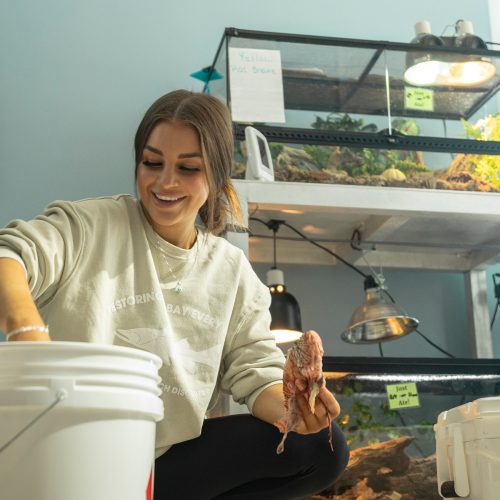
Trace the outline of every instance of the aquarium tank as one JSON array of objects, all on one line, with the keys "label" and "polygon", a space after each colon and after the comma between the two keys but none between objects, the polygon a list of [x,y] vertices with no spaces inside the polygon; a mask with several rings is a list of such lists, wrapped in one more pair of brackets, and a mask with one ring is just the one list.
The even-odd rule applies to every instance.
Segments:
[{"label": "aquarium tank", "polygon": [[337,420],[352,450],[348,468],[332,487],[312,497],[316,500],[327,499],[340,500],[361,499],[440,500],[437,485],[435,452],[436,448],[433,426],[442,412],[480,398],[498,395],[500,388],[500,359],[384,358],[324,357],[323,366],[327,388],[334,393],[341,407],[341,413]]}]

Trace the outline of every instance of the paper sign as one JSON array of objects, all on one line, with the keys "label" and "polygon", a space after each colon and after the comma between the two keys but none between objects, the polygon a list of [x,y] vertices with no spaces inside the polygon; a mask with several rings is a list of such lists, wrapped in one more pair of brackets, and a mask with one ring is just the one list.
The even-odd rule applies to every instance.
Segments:
[{"label": "paper sign", "polygon": [[425,111],[434,111],[434,101],[433,90],[426,89],[413,87],[404,87],[404,107],[407,109],[411,109]]},{"label": "paper sign", "polygon": [[416,407],[420,406],[419,398],[416,383],[412,382],[413,383],[395,384],[386,385],[389,404],[389,408],[393,410]]},{"label": "paper sign", "polygon": [[268,122],[285,123],[283,84],[281,62],[281,55],[279,50],[271,50],[240,48],[229,48],[229,74],[232,121],[243,122]]}]

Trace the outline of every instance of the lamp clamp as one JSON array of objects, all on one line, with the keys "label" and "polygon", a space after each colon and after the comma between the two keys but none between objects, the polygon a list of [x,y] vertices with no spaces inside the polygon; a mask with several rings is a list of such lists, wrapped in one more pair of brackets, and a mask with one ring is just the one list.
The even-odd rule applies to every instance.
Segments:
[{"label": "lamp clamp", "polygon": [[286,223],[286,221],[284,220],[270,219],[266,224],[269,229],[276,233],[282,225]]},{"label": "lamp clamp", "polygon": [[380,286],[372,275],[369,275],[365,278],[364,283],[364,290],[379,288],[380,288]]}]

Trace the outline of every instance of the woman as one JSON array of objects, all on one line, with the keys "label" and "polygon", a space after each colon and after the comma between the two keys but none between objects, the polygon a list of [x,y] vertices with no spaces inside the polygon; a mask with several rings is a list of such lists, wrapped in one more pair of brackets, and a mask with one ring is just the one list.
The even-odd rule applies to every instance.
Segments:
[{"label": "woman", "polygon": [[[348,450],[338,427],[333,423],[333,453],[328,443],[328,422],[339,415],[339,406],[329,390],[322,389],[313,415],[304,402],[302,420],[296,434],[288,438],[284,454],[275,454],[281,434],[273,424],[283,415],[283,355],[276,346],[269,328],[270,296],[241,251],[216,235],[223,230],[228,216],[239,218],[238,203],[230,180],[233,146],[231,121],[226,107],[215,97],[178,90],[161,97],[149,108],[140,124],[135,139],[137,199],[124,195],[71,202],[53,202],[40,217],[28,222],[14,221],[0,232],[0,326],[9,341],[38,340],[84,341],[135,347],[156,353],[164,360],[160,373],[164,386],[165,419],[157,425],[155,499],[178,498],[290,499],[306,497],[330,485],[347,464]],[[205,419],[206,412],[215,401],[219,390],[230,394],[237,402],[246,404],[251,414]]]}]

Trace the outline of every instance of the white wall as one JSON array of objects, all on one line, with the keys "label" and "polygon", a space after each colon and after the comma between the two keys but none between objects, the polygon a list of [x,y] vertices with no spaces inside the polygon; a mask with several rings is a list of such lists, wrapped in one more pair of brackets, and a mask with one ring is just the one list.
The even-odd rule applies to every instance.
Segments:
[{"label": "white wall", "polygon": [[[436,34],[453,32],[451,26],[459,19],[471,19],[479,36],[491,40],[487,0],[422,0],[417,3],[399,0],[353,0],[346,2],[331,0],[255,0],[251,2],[239,0],[202,1],[130,0],[2,0],[0,8],[0,226],[15,218],[31,218],[53,199],[75,199],[122,192],[133,192],[133,136],[144,111],[155,98],[175,88],[201,90],[202,84],[188,75],[211,63],[225,27],[231,26],[248,29],[393,41],[409,41],[413,36],[414,22],[428,18]],[[468,356],[467,322],[464,316],[465,302],[461,275],[392,271],[387,274],[389,287],[404,306],[422,320],[422,330],[457,355]],[[342,269],[292,267],[286,271],[290,288],[303,302],[305,324],[328,334],[328,354],[378,354],[375,347],[351,347],[339,343],[338,336],[352,310],[362,300],[361,283]],[[387,355],[442,356],[416,337],[387,344]]]}]

